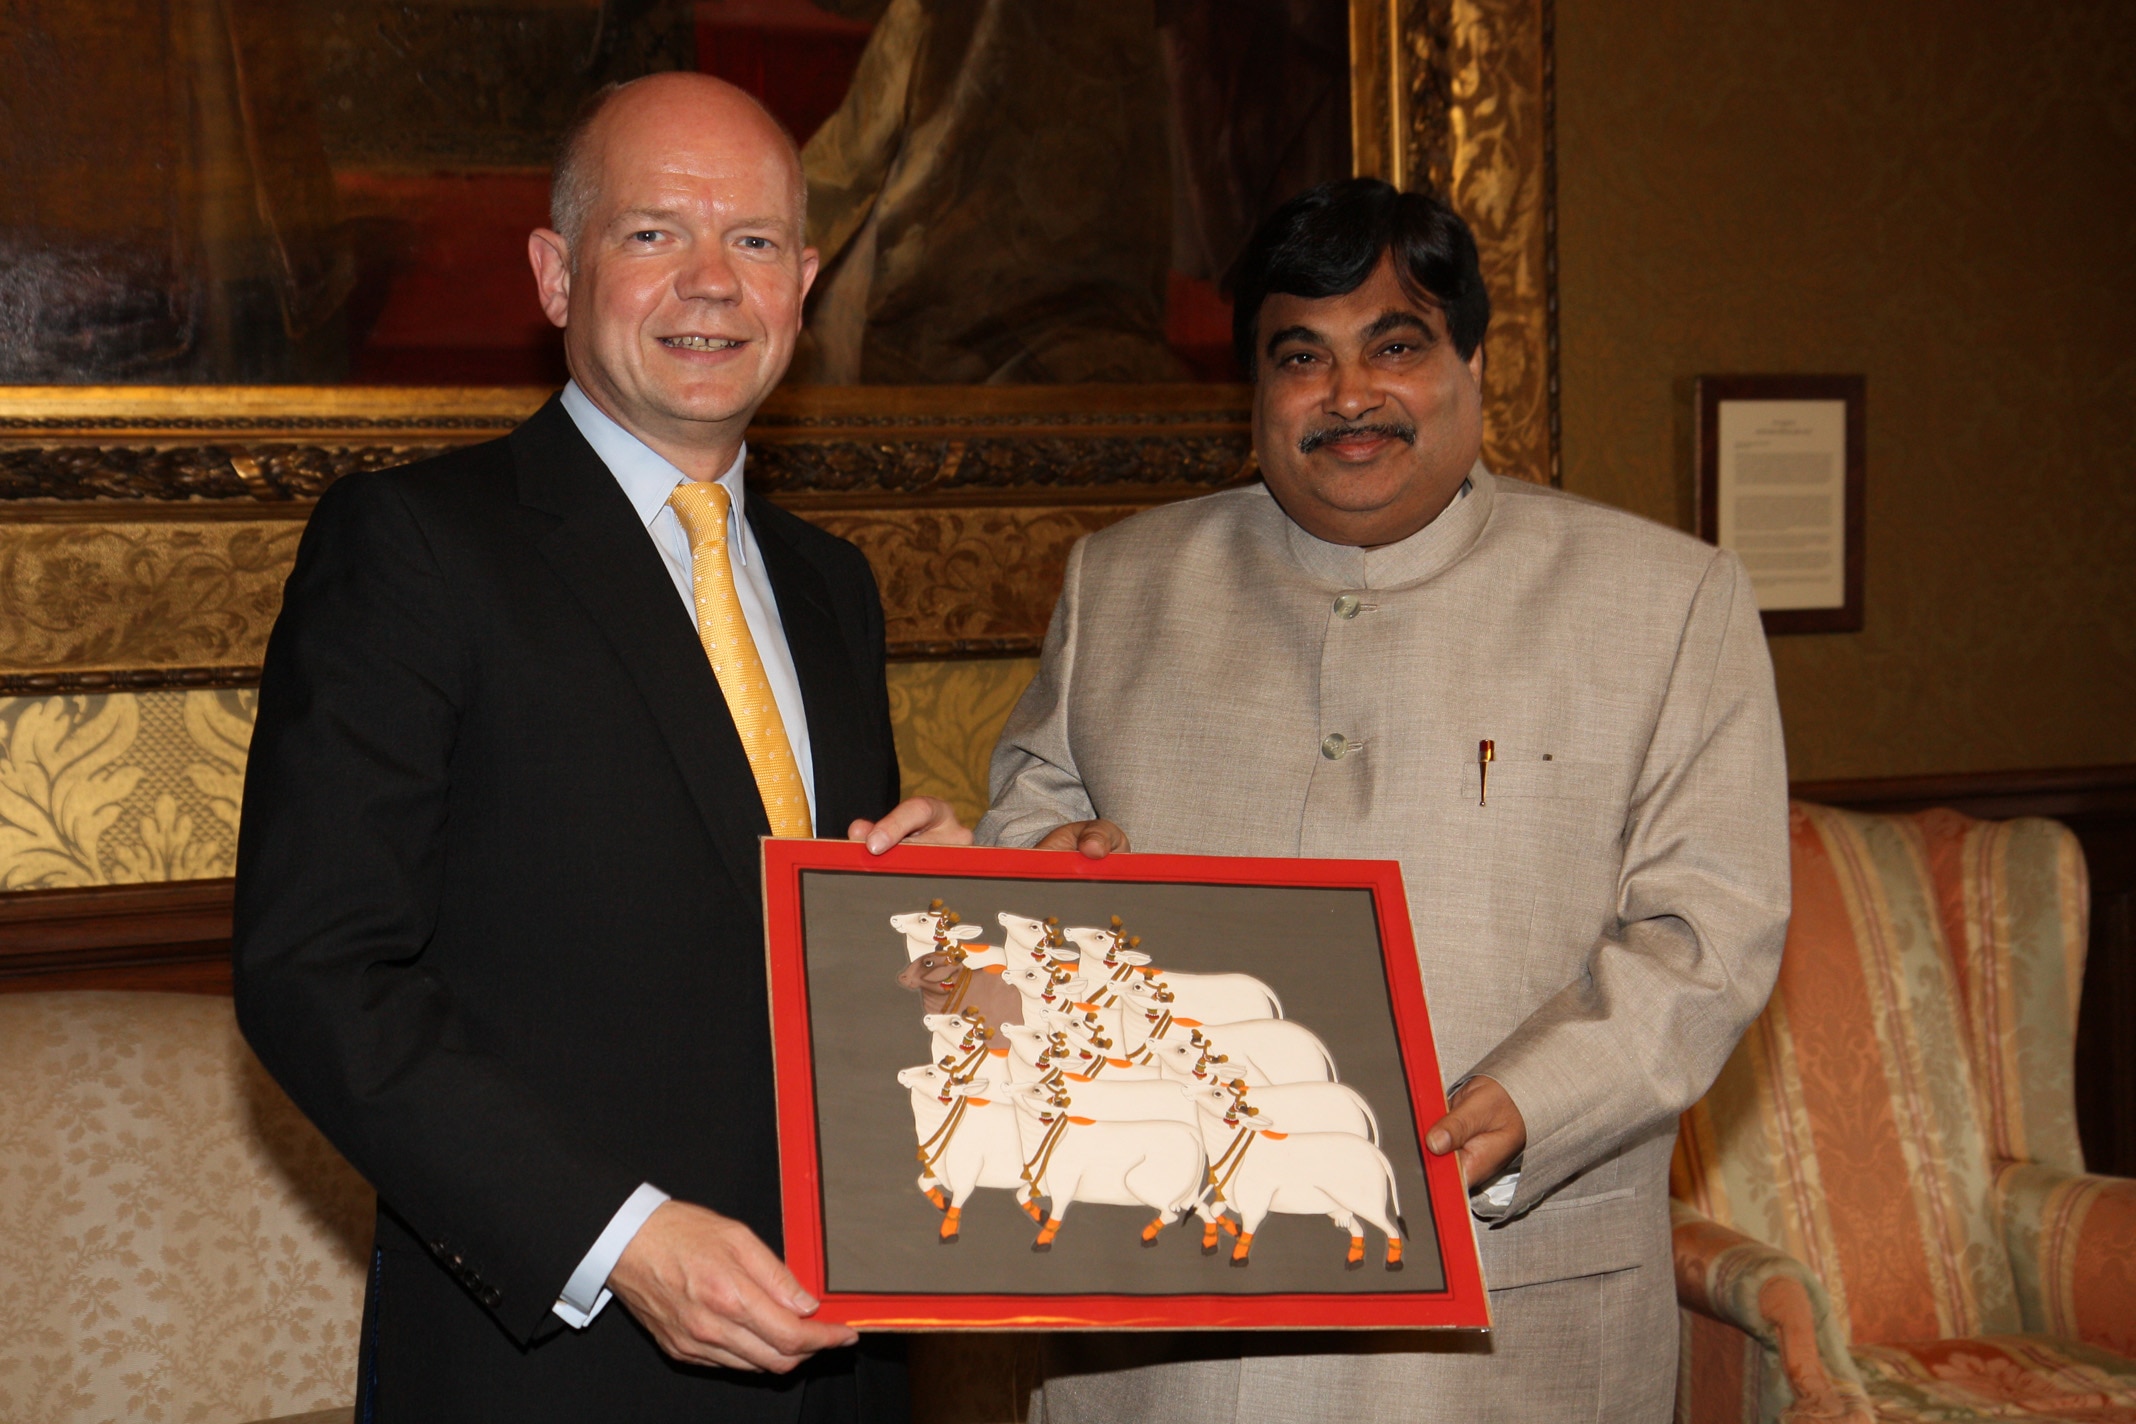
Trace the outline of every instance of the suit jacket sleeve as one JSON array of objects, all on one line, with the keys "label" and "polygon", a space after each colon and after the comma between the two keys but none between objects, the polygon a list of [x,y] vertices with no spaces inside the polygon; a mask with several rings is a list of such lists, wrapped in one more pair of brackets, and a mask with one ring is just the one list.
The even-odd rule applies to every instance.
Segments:
[{"label": "suit jacket sleeve", "polygon": [[1521,1111],[1529,1132],[1519,1187],[1504,1214],[1516,1217],[1576,1173],[1618,1149],[1663,1129],[1707,1091],[1742,1033],[1761,1010],[1777,975],[1790,906],[1785,759],[1768,652],[1749,582],[1733,555],[1717,551],[1690,605],[1660,713],[1629,806],[1614,928],[1593,947],[1583,973],[1540,1006],[1472,1070],[1504,1085]]},{"label": "suit jacket sleeve", "polygon": [[267,654],[247,775],[238,864],[234,950],[237,1012],[248,1041],[291,1096],[460,1280],[521,1340],[554,1323],[548,1312],[574,1266],[642,1177],[627,1164],[591,1156],[564,1133],[526,1083],[495,1056],[475,1046],[446,969],[425,959],[439,915],[446,825],[454,813],[450,771],[471,681],[470,645],[455,617],[451,588],[396,477],[352,475],[323,497],[302,543]]},{"label": "suit jacket sleeve", "polygon": [[1085,545],[1079,540],[1069,557],[1063,585],[1042,650],[1040,668],[1005,725],[992,756],[989,775],[991,806],[974,834],[980,844],[1029,847],[1058,825],[1091,819],[1096,811],[1076,767],[1068,721],[1069,690],[1076,652],[1079,592]]}]

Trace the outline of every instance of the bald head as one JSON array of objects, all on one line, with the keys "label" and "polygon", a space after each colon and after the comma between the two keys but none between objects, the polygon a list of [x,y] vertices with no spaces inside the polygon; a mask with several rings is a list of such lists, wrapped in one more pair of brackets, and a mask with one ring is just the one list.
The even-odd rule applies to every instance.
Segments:
[{"label": "bald head", "polygon": [[732,464],[752,414],[787,369],[799,337],[806,294],[818,268],[817,254],[806,245],[805,193],[793,141],[755,100],[730,84],[698,74],[663,73],[606,91],[571,138],[555,175],[555,227],[530,233],[528,253],[545,315],[564,331],[565,359],[580,390],[608,415],[692,478],[715,478]]},{"label": "bald head", "polygon": [[662,129],[677,126],[713,132],[741,147],[759,146],[782,155],[791,169],[794,212],[806,222],[806,182],[798,146],[788,131],[752,95],[726,81],[694,72],[662,72],[606,86],[588,98],[562,139],[552,173],[550,204],[551,226],[575,248],[601,192],[602,149],[619,128],[626,142],[643,137],[658,143]]}]

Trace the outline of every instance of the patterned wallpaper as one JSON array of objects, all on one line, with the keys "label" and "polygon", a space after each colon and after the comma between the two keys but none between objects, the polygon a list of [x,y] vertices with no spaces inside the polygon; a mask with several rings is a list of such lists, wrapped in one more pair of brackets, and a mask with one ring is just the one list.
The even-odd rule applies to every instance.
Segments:
[{"label": "patterned wallpaper", "polygon": [[257,696],[249,691],[161,691],[133,694],[0,699],[0,891],[69,887],[223,876],[232,872],[244,764]]},{"label": "patterned wallpaper", "polygon": [[1808,779],[2136,761],[2136,299],[2129,175],[2136,172],[2136,8],[2116,0],[1887,6],[1808,0],[1777,8],[1744,0],[1559,0],[1556,11],[1564,488],[1690,528],[1693,376],[1729,372],[1866,372],[1868,384],[1866,629],[1860,634],[1780,637],[1773,644],[1794,777]]},{"label": "patterned wallpaper", "polygon": [[[224,876],[232,873],[244,767],[257,697],[249,691],[175,691],[0,699],[0,892]],[[907,794],[932,794],[951,801],[968,826],[986,809],[986,763],[1000,727],[1037,666],[1033,659],[891,664],[892,715]]]}]

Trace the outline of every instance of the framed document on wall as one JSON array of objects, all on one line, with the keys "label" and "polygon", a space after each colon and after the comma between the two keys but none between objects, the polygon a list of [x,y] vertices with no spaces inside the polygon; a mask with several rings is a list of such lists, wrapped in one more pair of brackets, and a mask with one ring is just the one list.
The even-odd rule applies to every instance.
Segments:
[{"label": "framed document on wall", "polygon": [[1489,1316],[1466,1194],[1453,1161],[1420,1147],[1445,1103],[1399,872],[1394,862],[1116,855],[1097,862],[1072,853],[900,846],[880,857],[841,841],[766,840],[765,891],[786,1262],[829,1319],[869,1329],[1487,1328]]},{"label": "framed document on wall", "polygon": [[1736,552],[1749,574],[1767,633],[1853,632],[1863,627],[1864,417],[1865,379],[1860,375],[1725,375],[1698,378],[1698,526],[1701,537]]}]

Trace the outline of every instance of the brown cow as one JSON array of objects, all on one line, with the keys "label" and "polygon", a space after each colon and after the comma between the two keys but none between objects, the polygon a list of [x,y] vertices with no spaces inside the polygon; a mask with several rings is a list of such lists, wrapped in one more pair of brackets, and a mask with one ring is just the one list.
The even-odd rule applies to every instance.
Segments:
[{"label": "brown cow", "polygon": [[939,949],[913,960],[896,976],[899,986],[921,992],[924,1013],[954,1013],[969,1008],[985,1016],[990,1044],[1003,1023],[1023,1023],[1023,996],[1002,981],[999,964],[974,970],[965,966],[961,953]]}]

